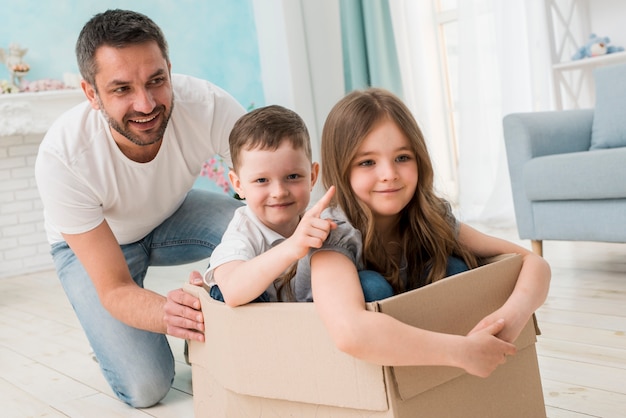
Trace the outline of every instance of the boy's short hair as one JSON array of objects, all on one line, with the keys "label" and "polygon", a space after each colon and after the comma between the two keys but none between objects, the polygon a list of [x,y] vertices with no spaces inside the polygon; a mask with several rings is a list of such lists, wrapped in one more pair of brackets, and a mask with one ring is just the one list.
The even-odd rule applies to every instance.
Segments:
[{"label": "boy's short hair", "polygon": [[285,141],[289,141],[295,149],[303,149],[308,159],[312,162],[312,153],[309,134],[305,123],[297,113],[279,105],[270,105],[253,110],[239,118],[232,130],[229,137],[230,152],[234,170],[238,172],[241,150],[261,149],[266,150],[276,150]]}]

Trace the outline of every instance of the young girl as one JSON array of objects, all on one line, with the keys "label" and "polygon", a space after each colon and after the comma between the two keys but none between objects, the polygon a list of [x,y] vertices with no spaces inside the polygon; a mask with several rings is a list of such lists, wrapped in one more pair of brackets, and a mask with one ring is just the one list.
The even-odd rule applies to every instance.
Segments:
[{"label": "young girl", "polygon": [[[549,285],[550,268],[542,258],[515,244],[483,234],[455,219],[447,202],[435,194],[433,187],[433,169],[422,133],[407,107],[394,95],[380,88],[350,93],[337,103],[328,116],[322,134],[322,179],[325,187],[336,186],[336,191],[330,216],[339,226],[330,234],[322,248],[314,252],[311,259],[313,297],[318,311],[336,344],[342,351],[361,359],[383,365],[443,365],[459,367],[474,375],[487,376],[510,355],[515,353],[514,341],[535,310],[545,301]],[[479,259],[505,253],[517,253],[523,255],[523,266],[513,293],[502,307],[486,317],[466,336],[442,334],[412,327],[381,313],[366,310],[356,270],[363,268],[381,272],[397,294],[426,285],[466,267],[475,268]],[[361,243],[347,238],[353,229],[360,231]]]}]

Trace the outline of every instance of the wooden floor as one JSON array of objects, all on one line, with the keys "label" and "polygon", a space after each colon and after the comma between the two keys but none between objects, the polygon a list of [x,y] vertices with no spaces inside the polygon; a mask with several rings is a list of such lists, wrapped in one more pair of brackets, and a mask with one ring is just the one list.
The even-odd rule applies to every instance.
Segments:
[{"label": "wooden floor", "polygon": [[[161,404],[150,409],[134,410],[116,399],[101,375],[86,339],[54,273],[50,270],[38,273],[0,279],[0,417],[168,417],[177,418],[193,416],[193,401],[191,391],[191,369],[183,361],[183,341],[170,339],[177,362],[177,375],[173,389]],[[626,417],[626,244],[545,242],[544,254],[554,270],[552,284],[547,303],[536,313],[542,333],[538,338],[538,350],[547,414],[550,418],[603,417]],[[205,263],[192,266],[160,268],[150,271],[146,282],[150,288],[162,293],[184,282],[190,269]]]}]

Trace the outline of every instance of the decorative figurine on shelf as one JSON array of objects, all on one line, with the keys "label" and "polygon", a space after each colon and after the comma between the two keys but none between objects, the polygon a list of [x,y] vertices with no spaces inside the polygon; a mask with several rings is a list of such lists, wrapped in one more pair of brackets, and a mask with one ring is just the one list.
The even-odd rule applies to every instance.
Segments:
[{"label": "decorative figurine on shelf", "polygon": [[0,62],[4,63],[8,69],[11,75],[11,84],[18,87],[22,82],[22,78],[27,74],[30,69],[29,65],[23,62],[23,57],[29,49],[21,48],[19,44],[13,43],[9,45],[8,52],[1,48],[0,49]]},{"label": "decorative figurine on shelf", "polygon": [[609,37],[599,37],[592,33],[589,38],[586,44],[578,49],[576,53],[572,56],[572,60],[579,60],[584,58],[604,55],[624,51],[624,47],[609,45],[610,41]]}]

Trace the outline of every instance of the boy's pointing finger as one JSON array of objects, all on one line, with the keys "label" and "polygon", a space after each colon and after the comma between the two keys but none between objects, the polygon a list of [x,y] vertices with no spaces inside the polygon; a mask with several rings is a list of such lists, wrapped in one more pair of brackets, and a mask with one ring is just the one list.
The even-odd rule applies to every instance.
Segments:
[{"label": "boy's pointing finger", "polygon": [[320,200],[307,211],[305,215],[306,216],[320,217],[321,213],[329,206],[331,200],[335,193],[335,186],[331,186]]}]

